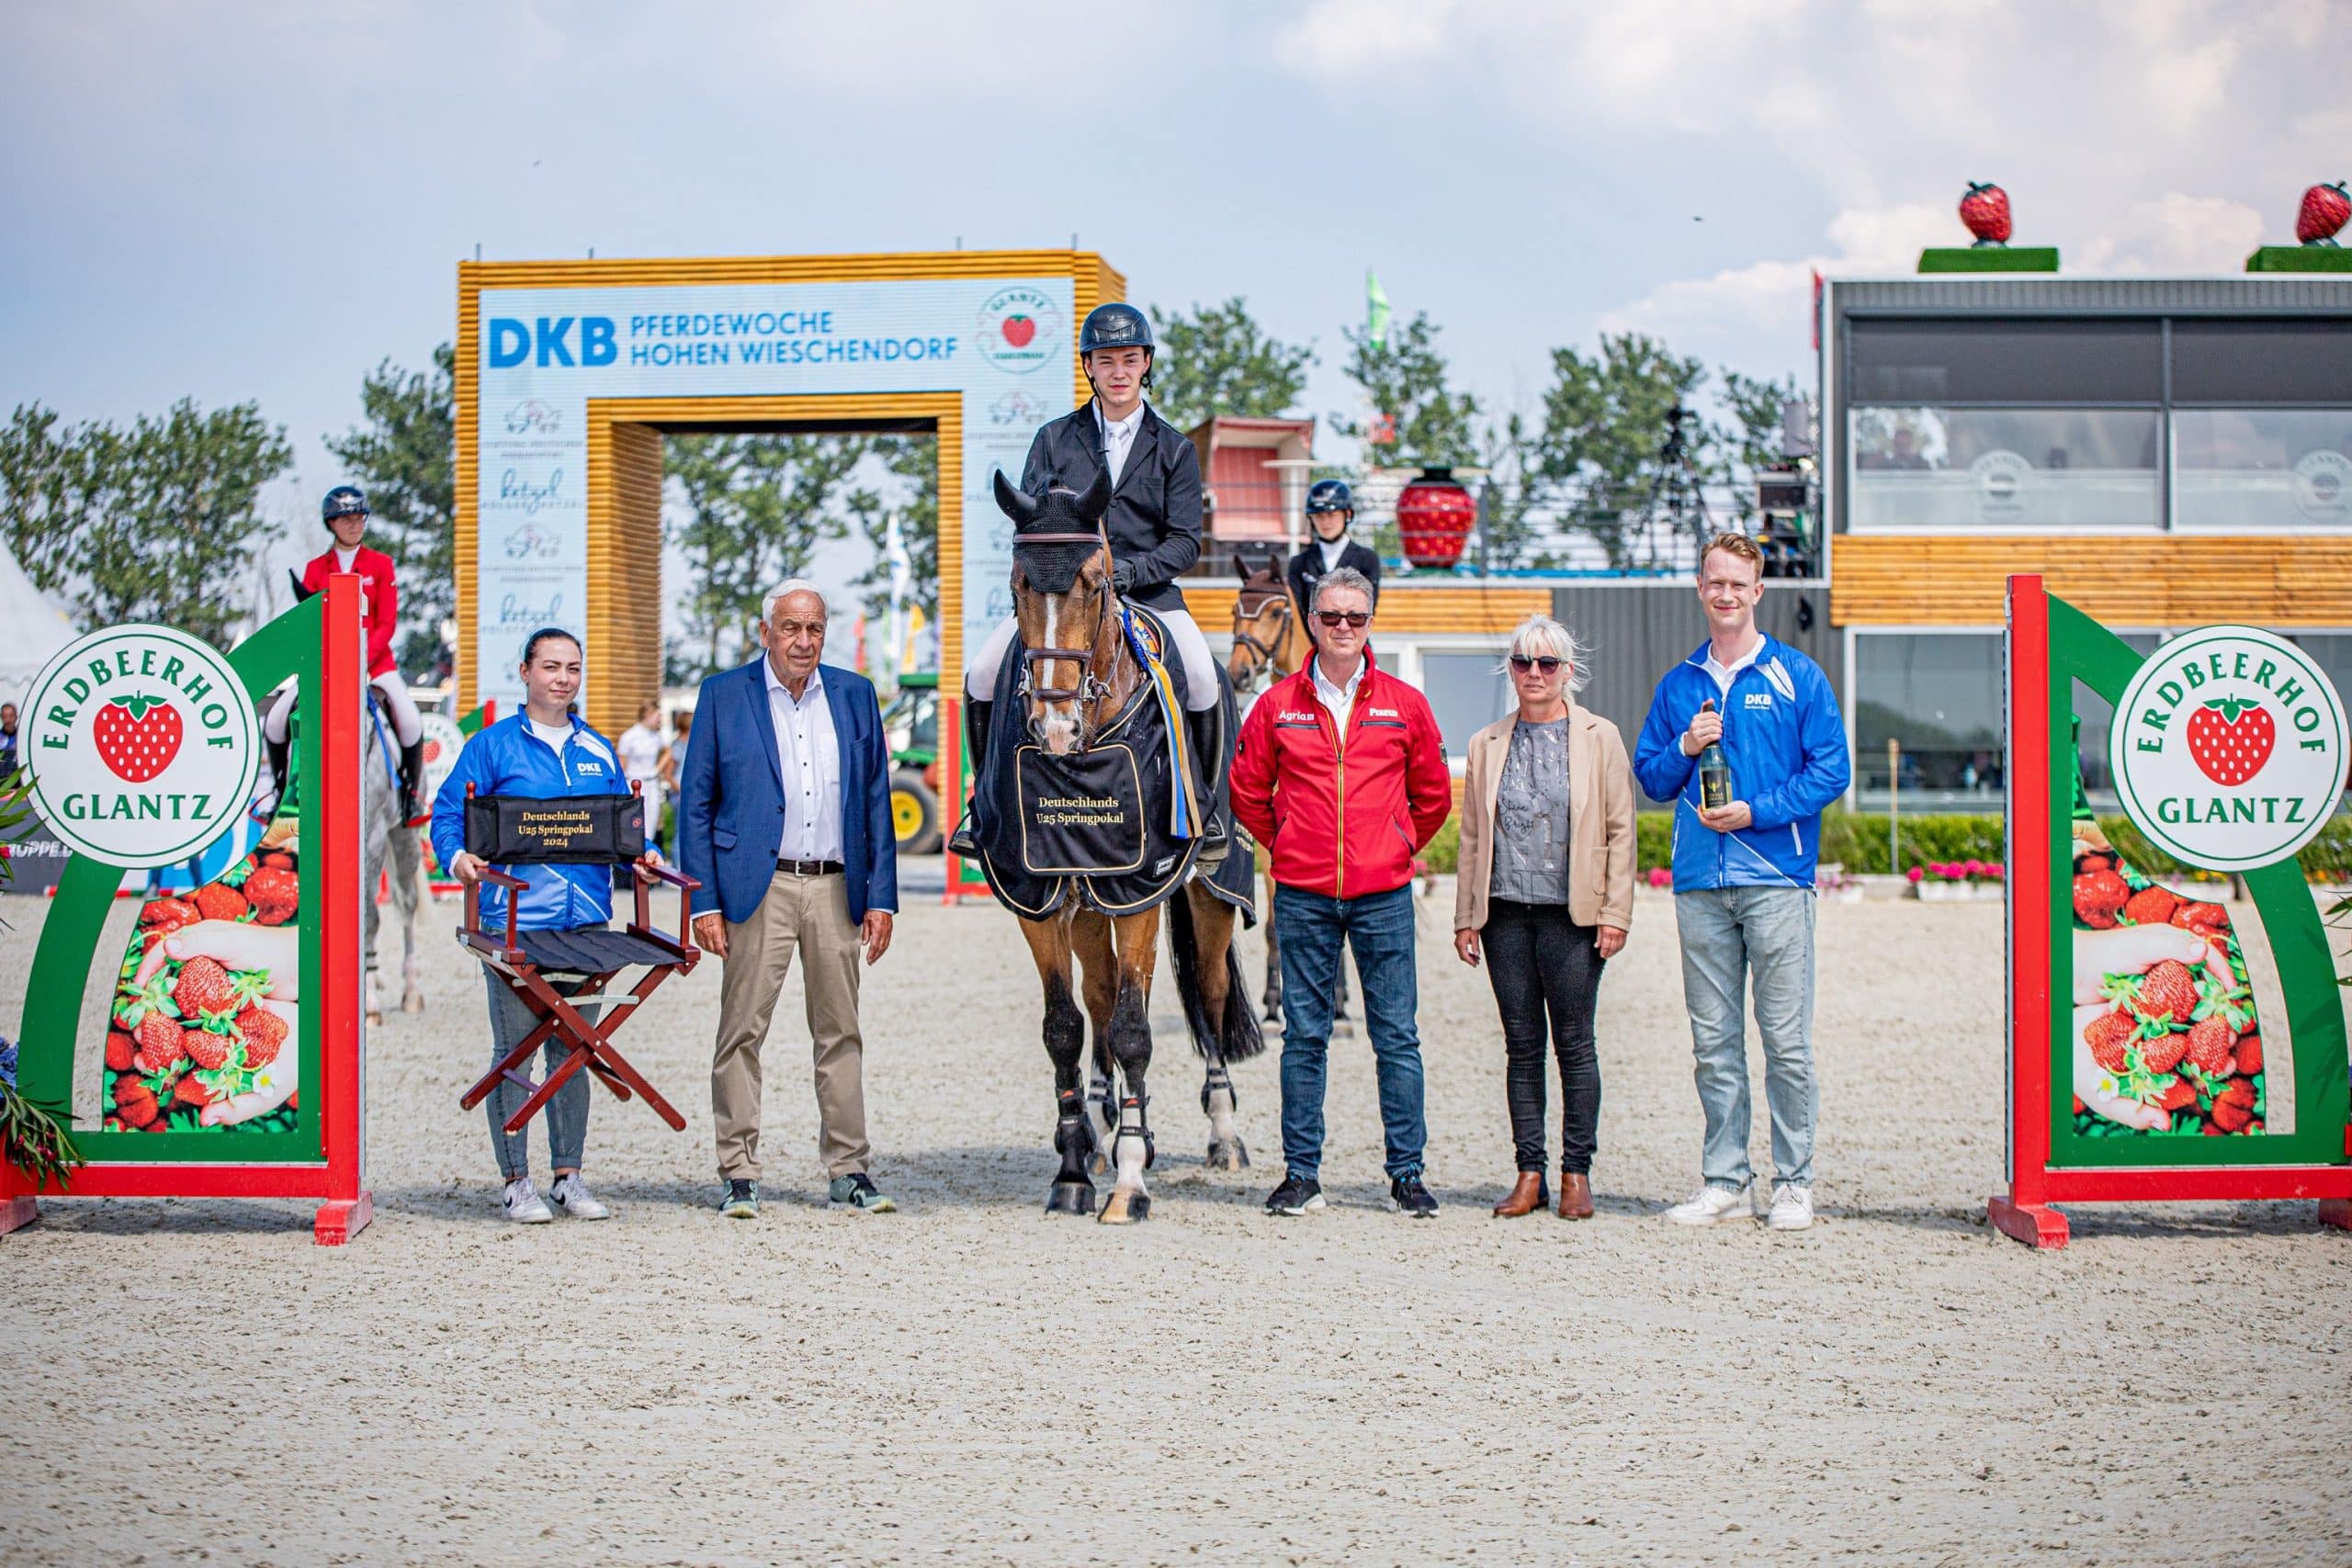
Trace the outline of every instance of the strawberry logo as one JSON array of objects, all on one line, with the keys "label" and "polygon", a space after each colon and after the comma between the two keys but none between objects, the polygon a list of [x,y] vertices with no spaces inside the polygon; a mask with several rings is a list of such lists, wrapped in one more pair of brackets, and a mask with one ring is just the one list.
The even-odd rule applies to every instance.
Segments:
[{"label": "strawberry logo", "polygon": [[2258,773],[2272,754],[2277,732],[2271,714],[2257,700],[2243,698],[2219,698],[2207,701],[2188,717],[2185,735],[2191,757],[2207,778],[2222,786],[2240,786]]},{"label": "strawberry logo", "polygon": [[95,716],[94,738],[100,759],[112,773],[128,783],[140,785],[153,780],[167,768],[178,752],[183,736],[182,721],[175,706],[164,698],[138,694],[112,696]]},{"label": "strawberry logo", "polygon": [[1005,340],[1015,348],[1026,347],[1036,333],[1036,323],[1033,318],[1023,314],[1011,314],[1003,320],[1001,330]]}]

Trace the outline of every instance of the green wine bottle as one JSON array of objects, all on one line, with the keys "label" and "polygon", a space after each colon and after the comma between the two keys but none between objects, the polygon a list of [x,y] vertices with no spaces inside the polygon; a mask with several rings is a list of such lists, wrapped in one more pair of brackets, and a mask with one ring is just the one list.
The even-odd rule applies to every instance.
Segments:
[{"label": "green wine bottle", "polygon": [[[1702,807],[1712,810],[1726,806],[1735,798],[1732,773],[1727,757],[1718,739],[1711,741],[1703,748],[1698,759]],[[1715,705],[1711,698],[1702,705],[1702,711],[1713,711]]]}]

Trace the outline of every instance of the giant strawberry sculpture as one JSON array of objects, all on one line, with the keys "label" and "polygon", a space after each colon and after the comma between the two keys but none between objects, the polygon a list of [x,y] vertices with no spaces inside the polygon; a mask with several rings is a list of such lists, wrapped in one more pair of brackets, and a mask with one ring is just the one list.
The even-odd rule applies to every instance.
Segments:
[{"label": "giant strawberry sculpture", "polygon": [[1959,205],[1959,216],[1973,236],[1977,247],[2004,246],[2014,232],[2009,199],[2003,188],[1991,183],[1971,182]]},{"label": "giant strawberry sculpture", "polygon": [[2339,181],[2332,185],[2314,185],[2302,195],[2295,231],[2298,241],[2306,245],[2335,246],[2335,236],[2352,218],[2352,195],[2347,195],[2346,182]]}]

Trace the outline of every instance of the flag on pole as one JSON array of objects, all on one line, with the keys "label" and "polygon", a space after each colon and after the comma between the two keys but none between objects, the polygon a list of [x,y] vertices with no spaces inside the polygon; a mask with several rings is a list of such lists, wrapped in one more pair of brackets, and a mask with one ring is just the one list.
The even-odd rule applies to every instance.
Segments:
[{"label": "flag on pole", "polygon": [[1388,299],[1375,274],[1367,268],[1365,332],[1368,344],[1376,350],[1386,346],[1390,310]]},{"label": "flag on pole", "polygon": [[[896,658],[903,646],[901,632],[903,610],[911,575],[910,558],[904,540],[900,513],[894,510],[887,516],[885,553],[890,574],[889,615],[889,645]],[[899,668],[903,671],[908,667],[902,660]]]}]

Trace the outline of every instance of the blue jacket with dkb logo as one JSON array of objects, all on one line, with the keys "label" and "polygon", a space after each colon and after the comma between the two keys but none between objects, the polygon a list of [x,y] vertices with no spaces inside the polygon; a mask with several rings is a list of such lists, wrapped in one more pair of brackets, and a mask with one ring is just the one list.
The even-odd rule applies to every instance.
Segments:
[{"label": "blue jacket with dkb logo", "polygon": [[[1675,892],[1748,886],[1814,887],[1822,809],[1849,788],[1850,761],[1841,712],[1826,677],[1811,658],[1767,635],[1752,662],[1735,674],[1726,698],[1706,668],[1706,643],[1661,679],[1636,747],[1633,768],[1646,795],[1675,802],[1672,869]],[[1716,832],[1700,820],[1701,787],[1696,760],[1684,754],[1679,744],[1694,715],[1712,698],[1724,714],[1723,745],[1732,771],[1735,799],[1746,801],[1754,816],[1749,827],[1728,833]]]},{"label": "blue jacket with dkb logo", "polygon": [[[540,799],[628,792],[611,746],[575,715],[571,718],[571,733],[560,754],[531,730],[526,712],[518,711],[470,736],[434,800],[430,837],[438,863],[448,867],[464,847],[466,785],[471,782],[479,795],[504,795]],[[518,930],[560,930],[607,924],[611,917],[611,866],[604,864],[527,864],[493,867],[527,882],[517,909]],[[503,928],[506,904],[504,892],[485,886],[481,904],[483,929]]]}]

